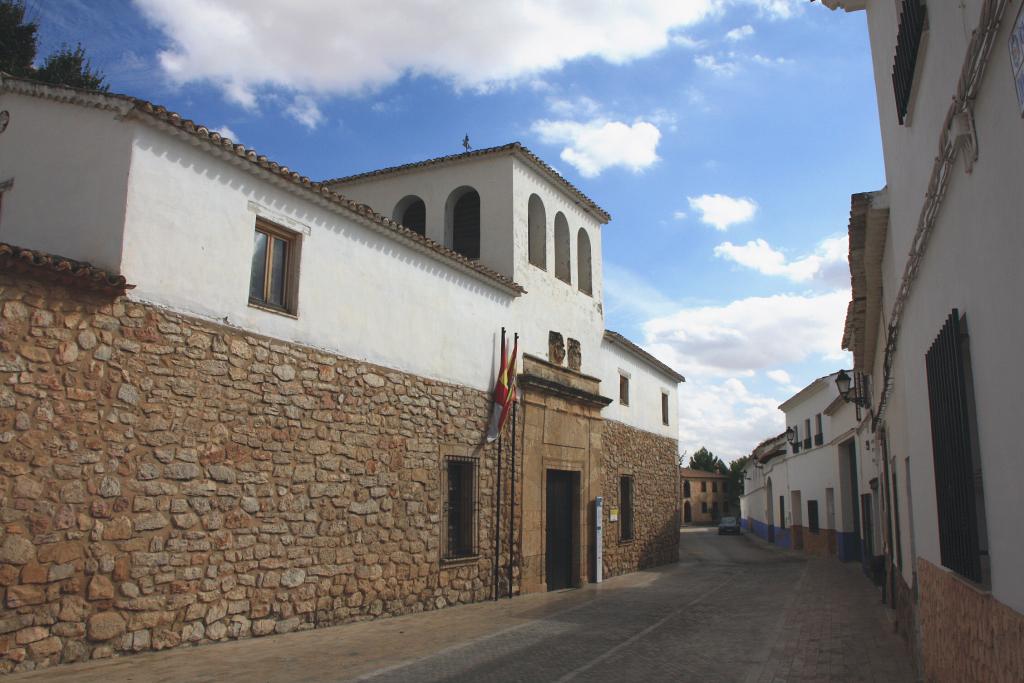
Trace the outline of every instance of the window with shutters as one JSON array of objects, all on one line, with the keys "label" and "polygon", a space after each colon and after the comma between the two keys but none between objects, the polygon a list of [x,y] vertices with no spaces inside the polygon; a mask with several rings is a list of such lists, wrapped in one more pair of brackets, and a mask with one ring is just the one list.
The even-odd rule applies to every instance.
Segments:
[{"label": "window with shutters", "polygon": [[707,492],[707,482],[705,481],[701,481],[701,492]]},{"label": "window with shutters", "polygon": [[424,201],[419,197],[415,195],[408,195],[401,200],[396,206],[392,216],[393,220],[422,236],[426,236],[426,206]]},{"label": "window with shutters", "polygon": [[529,263],[539,268],[546,270],[546,257],[547,253],[546,240],[547,235],[546,220],[546,212],[543,202],[537,194],[531,194],[528,201],[528,257]]},{"label": "window with shutters", "polygon": [[803,448],[808,449],[812,447],[812,439],[810,423],[810,418],[804,420],[804,433]]},{"label": "window with shutters", "polygon": [[691,485],[688,480],[684,481],[683,488],[683,492],[684,498],[691,498]]},{"label": "window with shutters", "polygon": [[564,214],[558,212],[555,217],[554,224],[554,240],[555,274],[558,279],[568,284],[572,284],[571,269],[571,256],[570,233],[568,223]]},{"label": "window with shutters", "polygon": [[471,260],[479,260],[481,251],[481,201],[479,193],[474,189],[468,186],[458,188],[449,195],[446,210],[448,244],[452,250]]},{"label": "window with shutters", "polygon": [[577,263],[578,285],[579,290],[585,294],[592,295],[593,291],[592,282],[592,267],[591,246],[588,234],[583,228],[580,228],[577,236]]},{"label": "window with shutters", "polygon": [[822,416],[820,413],[815,416],[815,430],[814,443],[819,446],[823,444],[823,429]]},{"label": "window with shutters", "polygon": [[634,536],[634,478],[631,476],[620,476],[620,540],[624,541],[633,540]]},{"label": "window with shutters", "polygon": [[249,301],[250,305],[275,312],[295,315],[297,311],[298,269],[299,262],[300,242],[298,234],[263,219],[257,219],[254,235],[254,242],[250,278]]},{"label": "window with shutters", "polygon": [[954,308],[925,356],[931,430],[941,563],[946,567],[977,583],[987,583],[988,565],[987,538],[981,465],[977,436],[972,377],[966,317]]},{"label": "window with shutters", "polygon": [[475,458],[450,456],[445,458],[445,466],[443,471],[445,496],[444,507],[444,523],[442,527],[445,536],[443,544],[444,552],[444,559],[456,559],[477,556],[477,462]]}]

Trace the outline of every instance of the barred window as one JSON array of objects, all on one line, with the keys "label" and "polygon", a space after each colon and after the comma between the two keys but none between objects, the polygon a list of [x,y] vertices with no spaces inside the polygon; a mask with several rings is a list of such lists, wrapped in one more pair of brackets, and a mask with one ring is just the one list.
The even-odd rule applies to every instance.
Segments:
[{"label": "barred window", "polygon": [[962,317],[957,309],[953,309],[925,356],[932,439],[941,562],[946,567],[976,582],[987,583],[988,565],[987,539],[980,455],[978,447],[972,377],[966,317]]},{"label": "barred window", "polygon": [[446,497],[444,505],[445,523],[442,528],[445,532],[444,553],[445,560],[476,556],[477,552],[477,516],[478,512],[477,487],[477,460],[473,458],[450,456],[445,459],[445,485]]},{"label": "barred window", "polygon": [[634,537],[634,513],[633,509],[634,489],[634,481],[632,476],[620,476],[620,536],[621,540],[632,540]]}]

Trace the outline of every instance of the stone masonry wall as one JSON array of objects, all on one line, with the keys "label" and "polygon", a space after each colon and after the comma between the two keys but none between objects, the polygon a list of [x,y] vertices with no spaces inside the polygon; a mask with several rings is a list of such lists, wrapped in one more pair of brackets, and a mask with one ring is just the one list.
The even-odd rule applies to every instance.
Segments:
[{"label": "stone masonry wall", "polygon": [[[645,568],[678,561],[680,520],[676,510],[680,501],[677,441],[636,429],[615,421],[605,421],[602,438],[603,452],[604,537],[603,550],[603,573],[606,578]],[[620,542],[620,524],[609,520],[610,508],[620,507],[620,480],[621,475],[632,475],[634,479],[634,540]]]},{"label": "stone masonry wall", "polygon": [[982,681],[994,683],[1007,683],[1024,680],[1024,616],[958,578],[949,571],[918,558],[919,595],[919,614],[922,649],[921,658],[925,681],[944,682]]},{"label": "stone masonry wall", "polygon": [[[0,276],[0,672],[118,654],[307,629],[351,620],[413,612],[480,600],[490,596],[494,449],[480,447],[491,402],[483,392],[431,381],[204,322],[126,300],[112,301],[3,272]],[[445,454],[479,456],[479,558],[447,566],[440,561],[442,459]],[[662,485],[639,479],[638,542],[662,558],[671,544],[654,530],[666,520],[644,487]],[[609,562],[616,574],[632,559]]]}]

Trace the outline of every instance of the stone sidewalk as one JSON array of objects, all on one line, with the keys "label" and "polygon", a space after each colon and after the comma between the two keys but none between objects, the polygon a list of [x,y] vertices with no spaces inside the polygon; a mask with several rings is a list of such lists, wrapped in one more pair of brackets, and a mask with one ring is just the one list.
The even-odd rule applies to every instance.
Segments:
[{"label": "stone sidewalk", "polygon": [[747,537],[718,537],[712,530],[694,529],[682,533],[681,563],[625,576],[577,590],[541,594],[305,632],[84,663],[13,676],[12,680],[99,683],[114,681],[289,681],[320,682],[350,680],[399,681],[710,681],[758,683],[772,681],[914,681],[905,648],[893,633],[877,593],[856,567],[779,550]]}]

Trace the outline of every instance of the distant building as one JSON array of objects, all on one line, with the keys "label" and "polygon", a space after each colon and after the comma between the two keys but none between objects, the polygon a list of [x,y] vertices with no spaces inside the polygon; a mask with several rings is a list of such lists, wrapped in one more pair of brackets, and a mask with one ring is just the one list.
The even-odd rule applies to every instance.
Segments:
[{"label": "distant building", "polygon": [[736,515],[738,510],[731,509],[728,477],[718,472],[710,472],[689,468],[680,468],[680,475],[682,494],[682,520],[684,524],[708,524],[717,523],[722,516]]},{"label": "distant building", "polygon": [[785,433],[767,439],[754,449],[744,472],[745,485],[741,503],[743,526],[762,538],[781,546],[821,556],[836,556],[843,561],[860,559],[857,519],[859,464],[854,438],[855,408],[839,396],[834,373],[817,379],[781,405],[788,426]]}]

